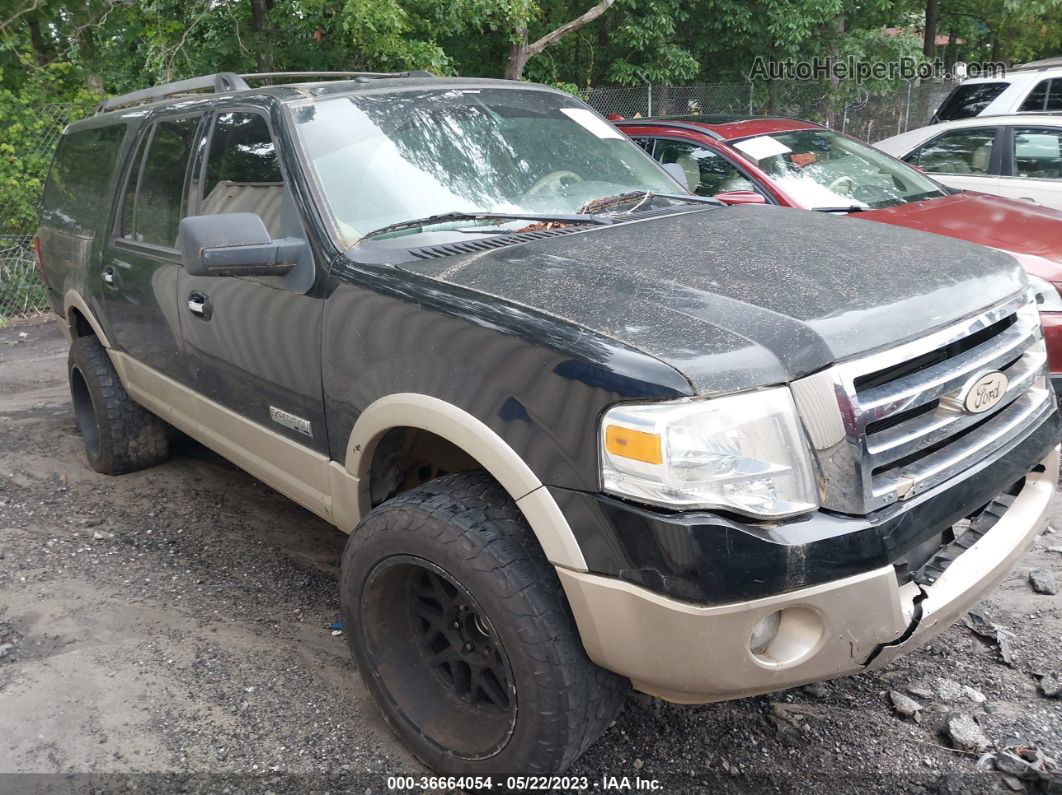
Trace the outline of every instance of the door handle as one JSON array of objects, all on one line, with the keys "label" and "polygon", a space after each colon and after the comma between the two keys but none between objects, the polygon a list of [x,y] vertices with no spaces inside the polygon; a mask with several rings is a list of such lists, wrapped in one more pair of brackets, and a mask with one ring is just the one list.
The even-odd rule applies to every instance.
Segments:
[{"label": "door handle", "polygon": [[209,320],[212,315],[212,306],[207,296],[199,292],[192,292],[187,299],[187,307],[189,311],[205,320]]},{"label": "door handle", "polygon": [[116,277],[114,267],[108,266],[102,270],[102,278],[105,283],[112,286],[115,284]]}]

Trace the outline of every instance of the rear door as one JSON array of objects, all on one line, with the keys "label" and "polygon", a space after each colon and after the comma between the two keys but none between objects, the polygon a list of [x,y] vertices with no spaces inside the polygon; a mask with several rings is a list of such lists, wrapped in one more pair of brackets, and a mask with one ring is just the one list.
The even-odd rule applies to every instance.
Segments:
[{"label": "rear door", "polygon": [[101,260],[104,301],[110,318],[113,336],[112,343],[138,361],[183,383],[189,383],[190,377],[180,353],[180,321],[177,311],[177,287],[180,259],[176,246],[178,225],[188,201],[190,168],[202,121],[202,114],[161,116],[142,126],[131,158],[126,166],[112,235]]},{"label": "rear door", "polygon": [[[323,301],[312,291],[318,279],[313,259],[301,263],[286,277],[245,278],[192,276],[182,269],[177,287],[183,336],[197,391],[216,405],[204,407],[201,418],[207,426],[224,422],[226,408],[318,452],[328,453],[324,419],[321,364],[321,330]],[[215,113],[194,188],[195,209],[190,216],[253,212],[259,215],[273,238],[292,237],[306,238],[306,232],[293,201],[269,118],[258,109],[238,109]]]},{"label": "rear door", "polygon": [[1000,195],[1062,210],[1062,127],[1009,127],[1006,138],[1006,156],[1004,164],[1004,174],[1000,183]]},{"label": "rear door", "polygon": [[1000,165],[1002,161],[1002,148],[1000,144],[1002,128],[991,126],[955,129],[943,133],[935,137],[904,158],[906,162],[916,166],[945,184],[956,189],[998,194],[1000,186]]}]

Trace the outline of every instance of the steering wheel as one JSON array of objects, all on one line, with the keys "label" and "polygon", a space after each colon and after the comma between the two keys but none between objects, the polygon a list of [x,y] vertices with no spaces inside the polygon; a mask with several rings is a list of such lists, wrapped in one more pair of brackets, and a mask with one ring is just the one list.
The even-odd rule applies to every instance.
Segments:
[{"label": "steering wheel", "polygon": [[570,179],[576,182],[580,182],[584,181],[581,176],[569,170],[556,170],[545,175],[536,181],[524,194],[528,197],[535,196],[546,191],[550,187],[564,179]]},{"label": "steering wheel", "polygon": [[856,187],[854,179],[848,175],[842,175],[833,180],[827,187],[828,190],[835,191],[843,184],[847,185],[847,193],[851,194]]}]

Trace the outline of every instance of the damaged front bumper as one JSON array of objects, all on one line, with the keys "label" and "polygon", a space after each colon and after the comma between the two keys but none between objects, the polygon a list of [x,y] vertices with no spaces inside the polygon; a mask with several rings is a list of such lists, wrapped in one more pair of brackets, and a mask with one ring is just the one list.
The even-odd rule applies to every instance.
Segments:
[{"label": "damaged front bumper", "polygon": [[[1025,478],[1010,504],[988,531],[956,557],[930,584],[901,583],[892,564],[834,581],[763,598],[721,605],[703,606],[673,599],[621,579],[557,569],[587,651],[593,661],[630,679],[637,689],[674,702],[701,703],[754,695],[880,667],[938,634],[974,605],[1009,572],[1046,525],[1059,474],[1059,453],[1057,447]],[[762,651],[752,650],[749,640],[759,623],[778,612],[778,631]]]}]

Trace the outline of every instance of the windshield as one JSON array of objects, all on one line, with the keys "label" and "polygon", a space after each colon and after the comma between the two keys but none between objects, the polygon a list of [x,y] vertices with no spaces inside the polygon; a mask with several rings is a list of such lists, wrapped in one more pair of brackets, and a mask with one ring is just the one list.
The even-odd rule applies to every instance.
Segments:
[{"label": "windshield", "polygon": [[681,190],[643,151],[579,101],[549,90],[487,88],[414,90],[340,97],[294,109],[297,131],[342,237],[352,242],[371,231],[397,223],[455,211],[482,212],[577,213],[589,200],[634,191],[674,194]]},{"label": "windshield", "polygon": [[937,111],[936,120],[947,121],[976,117],[983,111],[1010,85],[1006,82],[994,82],[990,83],[970,83],[957,86],[945,100]]},{"label": "windshield", "polygon": [[945,195],[937,184],[916,170],[866,145],[827,130],[815,129],[765,135],[736,142],[734,146],[757,163],[760,169],[766,172],[778,186],[804,206],[811,209],[857,206],[863,208],[881,208]]}]

